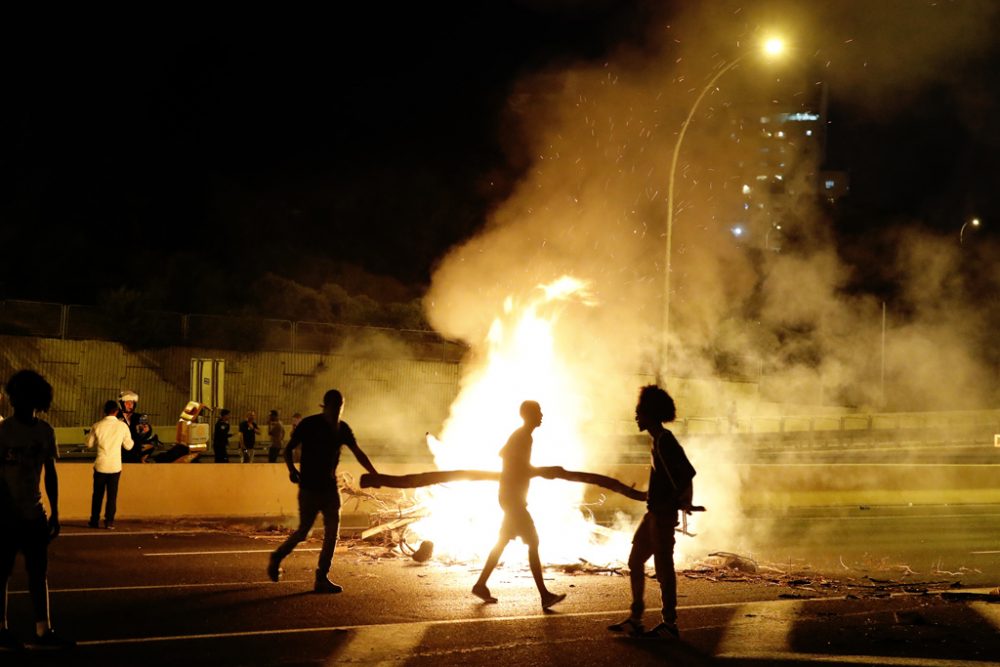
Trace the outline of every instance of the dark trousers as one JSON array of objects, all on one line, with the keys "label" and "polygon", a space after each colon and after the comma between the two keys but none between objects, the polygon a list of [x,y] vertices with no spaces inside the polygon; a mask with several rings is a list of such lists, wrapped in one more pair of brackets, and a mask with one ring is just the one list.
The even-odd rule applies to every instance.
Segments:
[{"label": "dark trousers", "polygon": [[102,473],[95,470],[93,476],[93,487],[90,522],[92,524],[97,524],[99,519],[102,505],[104,500],[105,490],[107,491],[107,501],[105,507],[105,522],[109,524],[114,522],[117,508],[117,497],[120,477],[121,473]]},{"label": "dark trousers", "polygon": [[318,577],[325,577],[330,569],[339,531],[341,500],[338,488],[320,490],[304,489],[300,487],[298,496],[300,520],[298,529],[274,551],[275,558],[280,561],[292,552],[297,545],[307,537],[319,513],[323,513],[324,529],[324,537],[321,549],[316,573]]},{"label": "dark trousers", "polygon": [[213,445],[214,457],[214,461],[217,463],[228,463],[229,459],[228,450],[226,445]]},{"label": "dark trousers", "polygon": [[281,452],[281,447],[277,447],[271,446],[268,450],[268,459],[269,463],[274,463],[278,462],[279,456]]},{"label": "dark trousers", "polygon": [[662,615],[664,623],[675,624],[677,599],[673,552],[675,543],[674,528],[677,522],[676,513],[660,513],[646,512],[634,535],[632,548],[628,561],[632,594],[631,612],[633,617],[640,617],[644,611],[645,564],[651,555],[654,559],[654,570],[661,589]]},{"label": "dark trousers", "polygon": [[0,576],[2,580],[0,591],[0,603],[5,611],[7,607],[7,583],[12,572],[18,551],[22,552],[28,577],[28,586],[34,609],[36,622],[45,622],[49,621],[47,578],[47,550],[49,541],[47,520],[43,512],[39,518],[27,521],[21,520],[3,521],[0,525]]}]

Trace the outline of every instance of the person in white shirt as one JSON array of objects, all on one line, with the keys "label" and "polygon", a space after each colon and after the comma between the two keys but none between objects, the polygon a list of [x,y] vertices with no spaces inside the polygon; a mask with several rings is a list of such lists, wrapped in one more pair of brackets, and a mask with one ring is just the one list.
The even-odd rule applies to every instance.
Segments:
[{"label": "person in white shirt", "polygon": [[131,450],[134,444],[127,424],[117,418],[119,407],[117,401],[109,400],[104,405],[104,418],[93,425],[85,443],[88,448],[96,448],[93,482],[93,491],[89,527],[98,529],[101,508],[104,500],[105,490],[107,491],[107,502],[105,508],[105,528],[113,531],[117,505],[117,495],[122,466],[122,449]]}]

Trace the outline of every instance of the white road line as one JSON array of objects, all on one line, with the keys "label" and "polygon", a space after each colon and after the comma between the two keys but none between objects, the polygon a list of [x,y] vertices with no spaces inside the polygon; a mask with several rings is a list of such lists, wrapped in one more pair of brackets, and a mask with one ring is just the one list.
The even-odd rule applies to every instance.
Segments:
[{"label": "white road line", "polygon": [[866,666],[877,665],[888,665],[894,667],[986,667],[999,663],[970,660],[942,659],[877,655],[849,655],[784,652],[741,652],[737,653],[716,654],[715,658],[736,658],[777,663],[786,662],[795,664],[806,663],[830,663],[838,665],[853,664]]},{"label": "white road line", "polygon": [[969,553],[971,554],[979,555],[986,554],[1000,554],[1000,550],[989,550],[985,551],[975,551]]},{"label": "white road line", "polygon": [[[368,624],[291,628],[283,629],[212,633],[150,637],[139,637],[101,640],[79,641],[77,645],[86,646],[135,644],[178,641],[283,635],[300,633],[304,634],[380,628],[402,633],[407,626],[418,626],[424,628],[432,626],[458,625],[485,622],[504,622],[548,618],[544,611],[534,614],[512,615],[487,618],[467,618],[388,624]],[[560,612],[551,618],[591,617],[600,616],[612,618],[629,613],[628,609],[582,612]],[[739,607],[747,604],[742,602],[735,603],[714,603],[678,606],[679,611],[687,609],[706,609]],[[847,599],[844,597],[816,598],[825,601]],[[776,600],[775,603],[788,604],[788,600]]]},{"label": "white road line", "polygon": [[116,529],[112,531],[101,529],[90,529],[89,531],[77,532],[60,532],[59,537],[101,537],[124,536],[149,535],[182,535],[205,534],[224,534],[228,531],[206,529],[150,530],[132,530],[134,531]]},{"label": "white road line", "polygon": [[[219,555],[244,554],[273,553],[274,549],[254,549],[250,550],[227,550],[205,551],[167,552],[142,553],[143,557],[163,557],[186,556]],[[317,552],[322,549],[319,547],[308,547],[304,548],[296,548],[294,552]]]},{"label": "white road line", "polygon": [[[274,582],[268,581],[253,581],[183,584],[101,587],[49,589],[50,594],[93,592],[140,591],[153,590],[172,589],[226,587],[242,587],[264,585],[273,586]],[[307,583],[307,580],[290,580],[282,579],[280,584],[299,583]],[[8,591],[8,595],[25,595],[30,592],[26,590]]]},{"label": "white road line", "polygon": [[787,652],[790,648],[789,637],[797,620],[796,615],[802,606],[802,602],[798,600],[782,600],[774,602],[757,602],[742,604],[734,613],[732,619],[725,627],[717,649],[720,654],[739,652],[738,647],[752,646],[781,653]]}]

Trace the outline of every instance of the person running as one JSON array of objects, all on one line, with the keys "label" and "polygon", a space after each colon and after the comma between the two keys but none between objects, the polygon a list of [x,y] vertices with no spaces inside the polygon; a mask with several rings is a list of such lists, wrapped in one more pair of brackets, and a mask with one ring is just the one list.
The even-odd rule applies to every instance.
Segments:
[{"label": "person running", "polygon": [[[377,470],[359,446],[349,425],[341,419],[345,400],[337,389],[325,392],[321,413],[304,418],[293,432],[283,453],[291,483],[299,485],[299,528],[270,555],[267,573],[271,581],[279,581],[282,571],[279,565],[309,533],[319,513],[323,513],[324,537],[315,574],[314,592],[319,593],[340,593],[344,588],[328,579],[339,530],[341,502],[336,473],[342,446],[348,447],[362,466],[371,474],[377,474]],[[301,471],[295,467],[294,452],[301,445]]]},{"label": "person running", "polygon": [[86,440],[86,448],[96,448],[96,453],[93,477],[93,487],[90,519],[88,524],[89,528],[98,528],[100,513],[106,490],[107,500],[105,508],[105,529],[114,530],[119,483],[122,470],[122,449],[131,450],[134,445],[128,426],[116,416],[120,407],[115,400],[108,400],[103,407],[104,418],[92,426]]},{"label": "person running", "polygon": [[[652,438],[650,476],[647,500],[647,510],[634,535],[628,563],[632,596],[631,613],[626,619],[608,627],[612,631],[653,637],[678,638],[676,580],[673,558],[674,530],[678,523],[678,513],[692,507],[693,481],[696,472],[673,433],[662,425],[676,419],[676,408],[672,397],[663,389],[655,385],[648,385],[641,389],[635,412],[635,420],[640,431],[646,431]],[[645,633],[642,618],[644,612],[645,564],[651,555],[654,559],[654,570],[661,589],[662,611],[662,623]]]},{"label": "person running", "polygon": [[[39,373],[21,369],[6,382],[5,390],[14,415],[0,423],[0,575],[3,579],[0,600],[0,649],[18,650],[24,646],[9,629],[7,622],[7,586],[18,552],[22,552],[28,577],[28,587],[35,614],[35,634],[28,644],[34,648],[68,648],[74,646],[74,642],[55,633],[50,623],[47,579],[48,543],[60,534],[58,503],[58,481],[55,462],[58,457],[54,431],[50,425],[36,416],[37,412],[47,411],[53,399],[53,388]],[[42,469],[45,489],[52,515],[47,518],[41,500]]]},{"label": "person running", "polygon": [[499,503],[504,512],[504,517],[496,543],[489,555],[480,575],[471,592],[486,603],[497,603],[487,586],[487,582],[508,543],[518,536],[528,546],[530,570],[541,598],[541,607],[546,610],[565,599],[566,595],[551,592],[545,587],[539,553],[539,538],[532,518],[527,508],[527,496],[531,478],[536,471],[531,465],[530,460],[533,441],[532,432],[542,424],[543,415],[539,403],[529,400],[521,404],[519,412],[524,424],[514,431],[500,452],[503,462],[499,486]]}]

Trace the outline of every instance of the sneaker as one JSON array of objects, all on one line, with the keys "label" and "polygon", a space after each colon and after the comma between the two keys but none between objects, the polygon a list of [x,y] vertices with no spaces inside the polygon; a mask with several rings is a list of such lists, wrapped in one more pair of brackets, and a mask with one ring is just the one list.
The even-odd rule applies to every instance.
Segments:
[{"label": "sneaker", "polygon": [[314,588],[314,592],[324,594],[336,594],[340,593],[344,590],[341,586],[330,581],[327,577],[323,576],[324,577],[317,577]]},{"label": "sneaker", "polygon": [[644,632],[644,627],[641,619],[630,616],[620,622],[608,626],[608,630],[615,632],[623,632],[633,637],[642,635]]},{"label": "sneaker", "polygon": [[492,596],[488,588],[484,585],[475,585],[472,590],[472,594],[481,599],[484,603],[493,604],[497,603],[498,599]]},{"label": "sneaker", "polygon": [[541,604],[543,610],[547,610],[556,604],[562,601],[566,598],[566,594],[561,594],[549,593],[542,597]]},{"label": "sneaker", "polygon": [[114,522],[107,522],[106,520],[105,525],[105,529],[108,530],[115,530],[115,526]]},{"label": "sneaker", "polygon": [[276,553],[272,553],[269,558],[269,562],[267,568],[267,574],[271,581],[276,582],[280,580],[282,569],[281,571],[280,564],[281,560]]},{"label": "sneaker", "polygon": [[7,628],[0,628],[0,651],[6,651],[17,652],[22,650],[25,648],[22,642],[18,639],[16,635]]},{"label": "sneaker", "polygon": [[99,528],[99,524],[98,521],[89,521],[87,525],[90,528],[95,529]]},{"label": "sneaker", "polygon": [[679,630],[675,624],[670,624],[663,622],[647,632],[643,633],[643,637],[656,638],[679,640]]},{"label": "sneaker", "polygon": [[76,646],[76,642],[56,634],[50,627],[40,636],[36,635],[31,642],[29,642],[28,647],[34,649],[68,649]]}]

